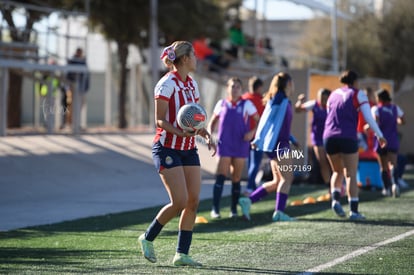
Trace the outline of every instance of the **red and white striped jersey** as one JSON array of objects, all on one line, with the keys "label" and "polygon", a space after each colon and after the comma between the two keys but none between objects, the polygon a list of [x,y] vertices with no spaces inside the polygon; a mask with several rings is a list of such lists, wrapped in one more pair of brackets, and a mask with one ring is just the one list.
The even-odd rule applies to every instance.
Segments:
[{"label": "red and white striped jersey", "polygon": [[[198,85],[189,75],[186,81],[183,81],[177,72],[169,72],[161,78],[154,89],[155,99],[159,99],[168,101],[168,108],[165,119],[175,127],[180,128],[177,123],[176,116],[181,106],[191,102],[198,103],[200,96]],[[168,132],[161,128],[157,127],[154,143],[159,141],[164,147],[180,150],[187,150],[194,149],[196,146],[195,137],[181,137]]]}]

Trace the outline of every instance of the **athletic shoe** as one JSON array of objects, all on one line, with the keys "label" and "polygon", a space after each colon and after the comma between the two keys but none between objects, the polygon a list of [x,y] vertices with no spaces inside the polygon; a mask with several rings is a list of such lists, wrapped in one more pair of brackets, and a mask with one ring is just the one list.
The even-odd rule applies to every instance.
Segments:
[{"label": "athletic shoe", "polygon": [[391,196],[391,190],[389,189],[383,188],[382,193],[383,196],[387,197]]},{"label": "athletic shoe", "polygon": [[138,244],[139,242],[142,252],[142,253],[147,260],[153,263],[154,263],[157,261],[154,250],[152,242],[145,239],[145,234],[141,234],[138,239]]},{"label": "athletic shoe", "polygon": [[338,201],[332,201],[332,208],[336,214],[340,217],[345,217],[346,215],[341,205]]},{"label": "athletic shoe", "polygon": [[352,212],[351,210],[349,217],[350,220],[364,220],[366,219],[365,216],[357,212]]},{"label": "athletic shoe", "polygon": [[273,213],[272,220],[274,222],[279,222],[277,221],[283,222],[296,221],[296,218],[291,217],[284,213],[285,212],[280,211],[276,211]]},{"label": "athletic shoe", "polygon": [[210,214],[211,218],[216,219],[222,218],[221,217],[221,215],[217,212],[215,210],[211,210]]},{"label": "athletic shoe", "polygon": [[400,188],[398,184],[393,184],[392,187],[392,194],[394,198],[400,197]]},{"label": "athletic shoe", "polygon": [[250,220],[250,212],[251,202],[250,198],[246,197],[241,197],[239,200],[239,204],[241,208],[243,216],[248,220]]},{"label": "athletic shoe", "polygon": [[229,215],[230,218],[237,218],[238,217],[238,213],[236,212],[230,212]]},{"label": "athletic shoe", "polygon": [[174,257],[173,261],[173,265],[176,266],[185,266],[198,267],[202,266],[202,264],[194,260],[188,255],[183,253],[179,253],[177,252]]},{"label": "athletic shoe", "polygon": [[400,178],[398,180],[398,184],[401,188],[402,189],[408,189],[409,187],[409,186],[404,179]]},{"label": "athletic shoe", "polygon": [[254,190],[250,189],[246,189],[243,193],[243,194],[245,197],[249,197],[250,195]]}]

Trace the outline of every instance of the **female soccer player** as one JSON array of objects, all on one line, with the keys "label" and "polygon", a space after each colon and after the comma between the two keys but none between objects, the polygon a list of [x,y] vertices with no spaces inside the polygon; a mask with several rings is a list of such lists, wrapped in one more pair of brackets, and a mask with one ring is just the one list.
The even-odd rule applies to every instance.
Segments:
[{"label": "female soccer player", "polygon": [[273,180],[265,183],[259,187],[248,197],[240,198],[239,202],[244,216],[249,219],[250,204],[259,200],[270,192],[276,189],[276,197],[275,210],[271,219],[275,222],[296,220],[284,213],[290,189],[293,179],[293,172],[291,168],[292,163],[292,159],[288,157],[284,157],[290,150],[290,145],[291,133],[290,133],[292,118],[292,107],[288,98],[292,93],[294,89],[294,84],[290,75],[284,72],[280,72],[274,76],[267,93],[264,96],[265,109],[260,119],[255,138],[252,142],[252,146],[258,150],[266,152],[270,160],[273,177]]},{"label": "female soccer player", "polygon": [[[325,184],[330,185],[330,179],[331,173],[329,164],[323,144],[323,134],[325,122],[327,116],[327,112],[326,105],[328,99],[331,92],[330,90],[323,88],[318,91],[317,100],[311,100],[303,102],[305,95],[303,94],[299,95],[295,107],[296,112],[301,112],[312,111],[313,115],[311,130],[311,141],[313,146],[313,150],[316,158],[319,164],[322,178]],[[322,200],[330,201],[330,194],[328,191],[328,195],[322,197]]]},{"label": "female soccer player", "polygon": [[389,195],[391,194],[395,197],[399,197],[400,193],[400,189],[398,181],[398,175],[397,158],[399,147],[399,140],[397,128],[397,124],[405,124],[404,114],[400,107],[391,103],[392,100],[389,93],[386,89],[382,89],[377,92],[378,105],[371,108],[372,113],[384,135],[387,140],[387,145],[383,148],[378,148],[377,152],[379,156],[379,163],[384,186],[383,195]]},{"label": "female soccer player", "polygon": [[[249,79],[248,85],[250,89],[242,95],[242,98],[249,100],[254,104],[260,117],[264,110],[262,89],[263,87],[263,81],[256,76],[254,76]],[[248,159],[248,181],[245,193],[247,196],[251,193],[257,188],[256,181],[256,177],[259,171],[260,166],[262,159],[263,152],[251,148]],[[250,120],[250,127],[255,129],[257,121]]]},{"label": "female soccer player", "polygon": [[[232,183],[231,196],[232,196],[230,217],[237,217],[237,206],[240,195],[241,187],[240,182],[245,162],[249,154],[250,142],[254,136],[259,118],[256,108],[253,103],[249,100],[242,99],[242,83],[239,78],[233,77],[228,80],[227,85],[227,98],[219,100],[215,107],[207,129],[213,134],[218,125],[218,137],[217,154],[219,158],[218,163],[215,183],[213,189],[213,204],[211,214],[211,218],[220,218],[220,204],[224,183],[229,170],[231,171],[231,179]],[[250,129],[249,118],[252,118],[255,122],[253,128]]]},{"label": "female soccer player", "polygon": [[152,150],[153,160],[170,198],[170,203],[164,206],[158,213],[144,234],[140,235],[138,240],[145,258],[151,262],[157,262],[153,246],[153,242],[164,226],[173,218],[180,214],[178,238],[178,243],[173,262],[174,266],[198,266],[202,264],[190,258],[189,253],[198,205],[201,185],[201,177],[200,162],[195,142],[195,134],[201,135],[206,141],[209,149],[213,149],[213,156],[215,152],[215,146],[211,141],[210,135],[205,128],[194,132],[185,132],[177,125],[176,116],[178,111],[182,105],[192,102],[198,102],[200,95],[197,84],[188,74],[196,69],[196,60],[191,42],[183,41],[177,41],[164,49],[161,55],[161,59],[170,71],[160,79],[155,88],[155,119],[157,128]]},{"label": "female soccer player", "polygon": [[323,134],[324,144],[332,170],[331,185],[332,208],[337,215],[341,217],[346,216],[339,201],[342,183],[345,177],[346,182],[348,199],[350,206],[350,214],[349,219],[354,220],[361,220],[366,218],[358,211],[358,206],[359,202],[357,181],[358,153],[357,128],[358,118],[358,111],[362,112],[366,121],[375,133],[382,148],[386,145],[386,140],[371,114],[366,94],[362,90],[358,90],[358,76],[353,70],[349,70],[342,73],[340,77],[340,81],[344,86],[333,91],[330,96],[327,103],[328,113]]}]

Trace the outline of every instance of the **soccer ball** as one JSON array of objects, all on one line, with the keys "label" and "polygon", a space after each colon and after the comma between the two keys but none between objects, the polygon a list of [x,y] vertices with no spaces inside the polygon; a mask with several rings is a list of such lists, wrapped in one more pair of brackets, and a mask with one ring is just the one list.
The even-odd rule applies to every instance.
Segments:
[{"label": "soccer ball", "polygon": [[191,132],[204,128],[206,124],[207,119],[207,115],[205,109],[200,105],[196,103],[189,103],[182,106],[178,111],[176,119],[178,124],[183,130]]}]

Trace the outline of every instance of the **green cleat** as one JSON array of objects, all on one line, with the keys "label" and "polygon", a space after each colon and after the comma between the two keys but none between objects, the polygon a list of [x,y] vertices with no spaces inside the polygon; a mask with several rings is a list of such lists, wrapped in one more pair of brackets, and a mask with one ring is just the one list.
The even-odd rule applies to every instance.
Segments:
[{"label": "green cleat", "polygon": [[157,261],[154,250],[152,242],[145,239],[145,234],[141,234],[138,239],[138,244],[139,242],[142,252],[142,253],[147,260],[153,263],[154,263]]},{"label": "green cleat", "polygon": [[241,208],[243,216],[248,220],[250,220],[251,219],[250,214],[251,201],[250,198],[246,197],[241,197],[239,200],[239,204]]},{"label": "green cleat", "polygon": [[283,222],[296,221],[296,218],[291,217],[284,213],[285,212],[280,211],[276,211],[273,213],[272,220],[274,222]]},{"label": "green cleat", "polygon": [[183,253],[179,253],[177,252],[174,257],[173,261],[173,265],[176,266],[184,266],[197,267],[201,267],[202,265],[202,264],[194,260],[188,255]]}]

